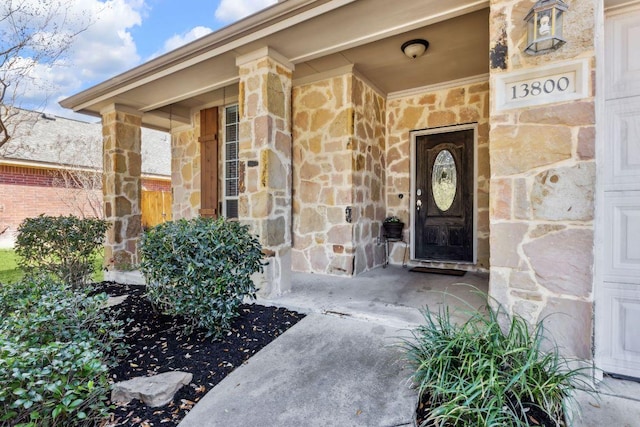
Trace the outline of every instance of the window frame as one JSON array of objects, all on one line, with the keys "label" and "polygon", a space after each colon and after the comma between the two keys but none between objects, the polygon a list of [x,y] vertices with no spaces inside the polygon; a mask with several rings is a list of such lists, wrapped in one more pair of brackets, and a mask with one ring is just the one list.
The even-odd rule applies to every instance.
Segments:
[{"label": "window frame", "polygon": [[[221,215],[226,218],[237,219],[239,215],[233,216],[228,216],[228,201],[238,201],[239,197],[239,158],[238,154],[239,146],[239,104],[224,105],[222,109],[223,113],[222,128],[223,128],[222,157],[222,209]],[[236,154],[235,159],[228,160],[229,141],[228,138],[228,131],[229,127],[234,125],[236,126],[236,140],[231,142],[236,144]],[[234,178],[236,181],[236,194],[229,196],[228,193],[227,183]],[[228,177],[228,164],[235,161],[236,163],[236,177]],[[235,108],[237,121],[234,123],[228,123],[228,110]]]}]

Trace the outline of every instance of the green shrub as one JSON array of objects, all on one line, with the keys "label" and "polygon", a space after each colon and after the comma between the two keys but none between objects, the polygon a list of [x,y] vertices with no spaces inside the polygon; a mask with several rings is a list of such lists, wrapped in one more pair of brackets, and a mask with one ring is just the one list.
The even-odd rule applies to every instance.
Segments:
[{"label": "green shrub", "polygon": [[238,308],[246,296],[254,298],[256,289],[251,277],[253,273],[263,271],[261,247],[257,239],[248,232],[248,227],[231,220],[197,218],[192,220],[179,220],[158,225],[144,234],[141,243],[141,269],[147,281],[149,299],[167,314],[184,316],[188,323],[185,332],[189,332],[195,327],[204,327],[212,336],[219,337],[230,328],[231,322],[238,314]]},{"label": "green shrub", "polygon": [[94,218],[81,219],[73,216],[65,216],[55,217],[41,215],[35,218],[28,218],[23,221],[18,229],[15,248],[16,253],[20,258],[19,264],[27,276],[46,274],[75,287],[86,284],[89,280],[93,271],[93,263],[104,241],[105,234],[109,227],[108,221]]},{"label": "green shrub", "polygon": [[[559,355],[556,347],[546,352],[541,349],[544,328],[541,322],[532,327],[522,317],[506,315],[500,307],[496,310],[489,309],[488,313],[473,312],[469,320],[459,325],[452,321],[449,311],[445,308],[435,314],[424,311],[426,323],[413,331],[413,339],[404,343],[410,365],[414,368],[413,380],[418,385],[420,396],[429,396],[431,404],[429,420],[435,420],[437,425],[456,426],[529,426],[529,415],[536,419],[543,418],[554,425],[562,425],[565,398],[571,398],[570,392],[578,387],[590,390],[588,370],[571,368],[570,362]],[[508,330],[502,331],[498,319],[509,319]]]},{"label": "green shrub", "polygon": [[111,321],[105,308],[107,294],[89,295],[48,279],[28,279],[17,283],[0,287],[0,395],[0,424],[35,426],[93,425],[108,413],[106,402],[109,390],[107,373],[109,364],[114,361],[113,357],[124,350],[119,342],[123,336],[121,321]]}]

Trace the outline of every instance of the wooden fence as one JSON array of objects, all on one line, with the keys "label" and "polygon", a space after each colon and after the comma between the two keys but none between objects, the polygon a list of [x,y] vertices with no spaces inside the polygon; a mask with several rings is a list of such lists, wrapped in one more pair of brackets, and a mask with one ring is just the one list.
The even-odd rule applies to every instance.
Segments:
[{"label": "wooden fence", "polygon": [[170,191],[152,191],[142,190],[141,199],[142,226],[145,228],[149,228],[172,219],[172,196]]}]

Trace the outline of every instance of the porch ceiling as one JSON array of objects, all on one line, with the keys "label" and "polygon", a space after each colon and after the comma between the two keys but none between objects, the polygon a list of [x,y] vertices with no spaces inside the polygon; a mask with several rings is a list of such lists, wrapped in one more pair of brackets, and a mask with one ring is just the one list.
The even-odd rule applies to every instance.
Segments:
[{"label": "porch ceiling", "polygon": [[[237,96],[238,70],[235,63],[237,57],[269,45],[296,65],[294,79],[306,78],[347,65],[354,65],[357,70],[385,94],[476,75],[488,72],[489,29],[488,0],[285,0],[268,9],[62,101],[63,107],[98,116],[102,108],[115,103],[144,112],[143,123],[147,126],[167,130],[171,124],[190,123],[190,111]],[[425,56],[414,60],[405,57],[400,48],[402,43],[413,38],[425,38],[431,43]]]}]

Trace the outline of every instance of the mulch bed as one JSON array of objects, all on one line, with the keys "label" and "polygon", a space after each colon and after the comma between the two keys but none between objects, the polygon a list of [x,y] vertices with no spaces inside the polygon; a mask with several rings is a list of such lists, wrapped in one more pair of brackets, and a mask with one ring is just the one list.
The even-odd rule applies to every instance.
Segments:
[{"label": "mulch bed", "polygon": [[[430,410],[433,405],[431,401],[431,396],[426,392],[419,400],[416,412],[416,421],[418,426],[429,427],[436,427],[437,425],[435,421],[428,419],[431,414]],[[541,427],[558,427],[558,425],[550,419],[546,413],[538,408],[530,405],[527,410],[526,421],[530,427],[536,426]]]},{"label": "mulch bed", "polygon": [[97,285],[97,290],[107,292],[110,296],[129,295],[125,302],[113,308],[120,311],[119,318],[132,320],[125,329],[126,335],[125,342],[130,345],[128,356],[109,372],[114,382],[171,371],[179,370],[194,374],[191,384],[180,389],[171,403],[159,408],[151,408],[136,399],[126,405],[117,406],[106,423],[101,427],[124,426],[176,426],[201,398],[227,375],[305,316],[285,309],[251,304],[241,306],[241,316],[235,320],[231,331],[223,340],[215,341],[206,337],[204,331],[198,330],[189,335],[184,335],[180,327],[183,319],[156,313],[144,295],[144,286],[122,285],[105,282]]}]

